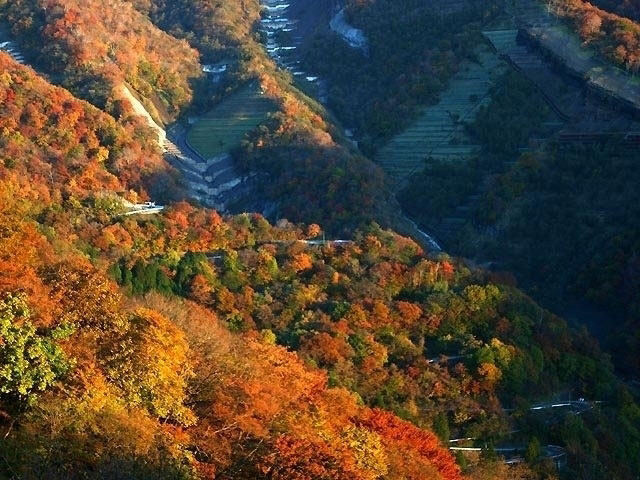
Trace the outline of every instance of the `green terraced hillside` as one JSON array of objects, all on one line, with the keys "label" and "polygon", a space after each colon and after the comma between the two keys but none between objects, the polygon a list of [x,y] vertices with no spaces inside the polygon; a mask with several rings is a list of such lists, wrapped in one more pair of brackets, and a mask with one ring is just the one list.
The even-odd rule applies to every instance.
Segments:
[{"label": "green terraced hillside", "polygon": [[426,159],[433,158],[450,161],[468,157],[476,152],[478,148],[465,133],[464,122],[471,120],[478,108],[489,100],[488,93],[492,84],[505,70],[506,66],[487,46],[478,53],[478,62],[469,62],[463,65],[461,69],[451,80],[448,87],[441,95],[438,103],[425,108],[414,124],[395,137],[379,152],[377,160],[390,177],[395,181],[400,183],[422,167]]},{"label": "green terraced hillside", "polygon": [[211,158],[228,151],[239,144],[245,135],[265,121],[269,113],[274,111],[274,103],[262,94],[259,85],[252,84],[230,96],[201,118],[190,130],[187,137],[191,147],[205,158]]}]

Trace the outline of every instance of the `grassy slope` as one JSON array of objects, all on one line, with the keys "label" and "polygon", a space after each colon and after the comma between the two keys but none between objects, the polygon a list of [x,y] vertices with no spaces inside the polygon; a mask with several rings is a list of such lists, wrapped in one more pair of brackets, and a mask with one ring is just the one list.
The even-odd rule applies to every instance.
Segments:
[{"label": "grassy slope", "polygon": [[230,150],[238,145],[245,135],[266,120],[268,113],[273,111],[273,103],[261,95],[258,84],[252,84],[227,98],[204,116],[193,126],[188,135],[188,139],[192,147],[205,158],[210,158]]}]

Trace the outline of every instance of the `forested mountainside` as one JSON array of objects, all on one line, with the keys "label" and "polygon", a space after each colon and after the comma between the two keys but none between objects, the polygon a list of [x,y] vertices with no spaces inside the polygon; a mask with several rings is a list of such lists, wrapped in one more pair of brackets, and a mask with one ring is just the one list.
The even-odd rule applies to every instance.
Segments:
[{"label": "forested mountainside", "polygon": [[[640,366],[637,361],[638,307],[638,228],[640,221],[635,200],[638,177],[638,154],[630,154],[627,148],[613,145],[605,148],[554,145],[537,154],[513,155],[518,161],[505,172],[494,177],[489,185],[470,206],[468,198],[477,192],[476,184],[483,178],[484,165],[473,164],[457,167],[455,180],[451,178],[452,170],[440,165],[422,173],[403,194],[403,201],[414,216],[431,223],[447,242],[452,249],[470,257],[493,260],[497,269],[518,272],[522,283],[534,289],[536,295],[560,306],[565,298],[581,298],[600,306],[620,320],[611,321],[609,315],[599,318],[594,325],[604,338],[610,336],[612,351],[621,370],[635,375]],[[423,190],[426,182],[440,183],[431,196]],[[446,221],[454,216],[460,221],[451,230]]]},{"label": "forested mountainside", "polygon": [[[629,113],[629,105],[615,95],[615,88],[637,88],[634,63],[638,50],[632,2],[540,2],[526,1],[487,5],[484,15],[472,1],[448,4],[451,9],[429,9],[423,15],[386,15],[391,11],[420,12],[418,2],[404,1],[385,6],[385,2],[354,2],[346,8],[349,23],[363,31],[368,41],[368,50],[356,49],[329,31],[305,51],[305,61],[328,79],[329,104],[345,122],[352,127],[365,152],[374,153],[387,173],[397,179],[398,197],[404,209],[451,252],[467,256],[502,273],[548,304],[570,312],[574,321],[586,323],[598,333],[624,376],[637,377],[638,250],[639,220],[636,210],[638,178],[637,114]],[[540,49],[526,35],[529,28],[567,32],[560,19],[580,36],[575,60],[586,64],[585,72],[562,64],[562,55]],[[409,47],[408,37],[424,40],[423,48],[449,49],[447,74],[428,76],[441,82],[429,86],[429,95],[420,97],[412,87],[427,62]],[[611,68],[611,75],[596,85],[586,83],[608,69],[607,64],[630,73],[626,76]],[[393,90],[392,73],[377,73],[400,64],[399,89]],[[394,28],[403,22],[424,28]],[[398,140],[385,141],[385,136],[399,132]],[[362,87],[365,78],[379,89]],[[597,89],[618,83],[612,91]],[[594,314],[588,305],[603,307]],[[368,115],[377,108],[383,115]],[[367,123],[379,118],[382,124]]]},{"label": "forested mountainside", "polygon": [[[348,390],[328,387],[326,375],[275,344],[271,333],[232,333],[227,317],[218,317],[212,305],[199,306],[185,297],[201,298],[213,288],[215,269],[203,254],[225,248],[229,254],[262,241],[265,253],[283,241],[291,243],[309,233],[291,224],[275,229],[257,215],[223,219],[217,213],[179,203],[158,218],[125,216],[127,205],[118,195],[145,195],[142,183],[134,177],[120,184],[119,153],[134,162],[136,151],[121,151],[127,137],[108,116],[37,78],[33,72],[2,56],[2,163],[0,167],[0,328],[0,407],[3,431],[0,473],[5,478],[212,478],[307,478],[377,478],[383,475],[416,478],[416,470],[440,479],[460,479],[459,468],[434,435],[384,411],[368,409]],[[176,277],[167,269],[133,277],[136,292],[155,288],[160,277],[184,290],[145,297],[128,295],[105,272],[132,259],[157,258],[171,255],[184,270]],[[39,129],[32,128],[27,119],[47,117]],[[67,116],[51,113],[53,105],[66,108]],[[249,301],[250,282],[244,282],[242,297]],[[84,140],[76,140],[69,128],[83,133]],[[233,305],[235,293],[220,291]],[[100,136],[111,128],[111,144]],[[267,269],[278,268],[273,258],[267,261]],[[16,151],[28,136],[33,142]],[[28,117],[19,109],[28,103]],[[113,151],[113,168],[108,160]]]},{"label": "forested mountainside", "polygon": [[120,0],[116,1],[32,0],[13,0],[0,3],[0,18],[8,23],[36,64],[75,94],[115,114],[119,114],[113,105],[115,87],[125,82],[143,98],[148,109],[153,112],[157,121],[166,122],[174,119],[192,99],[192,81],[201,75],[197,52],[181,41],[156,29],[146,17],[134,10],[128,2]]},{"label": "forested mountainside", "polygon": [[205,61],[213,62],[225,59],[228,56],[240,58],[239,53],[244,49],[251,49],[250,41],[256,38],[255,24],[259,21],[261,13],[261,6],[259,2],[252,1],[224,2],[213,2],[206,0],[179,0],[175,1],[161,0],[130,0],[134,7],[149,16],[154,23],[178,38],[185,38],[200,51]]},{"label": "forested mountainside", "polygon": [[453,75],[464,67],[465,62],[480,62],[477,47],[486,42],[482,35],[483,30],[506,29],[511,15],[525,11],[520,28],[531,22],[529,11],[546,8],[554,15],[565,20],[579,35],[584,44],[614,64],[630,72],[637,72],[640,30],[632,15],[637,6],[632,2],[600,2],[588,2],[580,0],[520,0],[516,2],[484,1],[425,2],[405,0],[398,2],[369,2],[347,1],[345,11],[350,24],[362,30],[367,38],[367,50],[354,49],[331,31],[316,36],[313,45],[305,49],[304,62],[313,71],[328,79],[328,104],[345,124],[356,131],[363,151],[373,155],[393,135],[403,130],[414,121],[424,104],[435,103]]},{"label": "forested mountainside", "polygon": [[[102,108],[106,104],[107,110],[119,117],[120,113],[107,99],[110,91],[95,87],[96,77],[107,80],[110,87],[114,81],[126,81],[143,98],[150,112],[158,111],[161,121],[173,118],[191,97],[195,87],[200,97],[191,104],[192,114],[202,114],[248,82],[258,81],[264,93],[275,101],[277,109],[264,124],[239,145],[231,146],[237,165],[247,173],[257,173],[253,195],[273,204],[279,215],[295,220],[321,222],[326,229],[337,232],[354,228],[373,219],[388,223],[393,206],[381,172],[373,163],[352,150],[322,107],[292,86],[290,77],[277,69],[258,41],[255,23],[260,13],[260,2],[226,3],[200,1],[166,2],[109,2],[78,9],[71,3],[54,8],[40,1],[9,2],[0,8],[3,17],[15,25],[12,29],[25,44],[37,50],[45,43],[59,55],[42,54],[34,60],[63,85]],[[199,74],[198,57],[183,41],[164,33],[161,29],[191,42],[207,61],[225,60],[229,65],[229,74],[221,85],[212,85],[209,78],[193,83]],[[85,49],[87,38],[99,45],[107,45],[108,32],[123,31],[111,48]],[[64,15],[75,15],[71,34],[65,35]],[[76,29],[85,27],[86,31],[79,33]],[[256,199],[248,198],[249,206]]]},{"label": "forested mountainside", "polygon": [[[127,188],[145,194],[135,177],[123,186],[105,161],[93,167],[111,180],[97,184],[80,180],[95,161],[85,148],[74,156],[61,155],[51,175],[43,175],[37,147],[20,152],[33,162],[14,163],[10,141],[19,134],[30,135],[26,125],[19,132],[2,136],[2,276],[3,366],[2,370],[3,476],[58,478],[191,478],[214,474],[222,478],[459,478],[459,469],[441,444],[455,435],[498,441],[516,425],[524,434],[517,442],[562,442],[577,460],[576,468],[628,477],[636,468],[632,455],[637,437],[632,427],[640,412],[613,374],[607,359],[588,336],[569,331],[565,323],[510,287],[502,286],[450,259],[429,260],[414,242],[373,226],[355,235],[353,242],[321,244],[304,241],[319,234],[318,226],[303,227],[284,222],[274,228],[258,215],[221,218],[217,213],[178,203],[156,217],[124,216],[127,206],[116,196]],[[2,123],[24,116],[11,106],[30,102],[33,117],[52,107],[42,98],[68,97],[68,103],[95,115],[96,130],[110,118],[36,77],[34,73],[4,57]],[[563,414],[549,418],[527,414],[530,405],[566,390],[607,403],[590,406],[583,418]],[[477,478],[531,478],[531,470],[507,470],[489,454],[474,471]],[[47,136],[36,137],[43,152],[64,150],[58,139],[67,127],[62,117],[48,115]],[[530,460],[542,474],[553,471],[532,443]],[[536,424],[551,421],[552,428],[541,431]],[[105,157],[118,148],[105,143]],[[505,408],[518,409],[514,417]]]},{"label": "forested mountainside", "polygon": [[[635,382],[617,377],[610,356],[584,328],[575,328],[518,289],[511,274],[488,272],[439,251],[426,251],[413,241],[381,226],[401,214],[382,169],[346,138],[335,115],[302,91],[312,91],[266,54],[258,20],[267,14],[256,0],[155,0],[71,2],[65,0],[0,2],[0,17],[36,71],[0,52],[0,478],[142,479],[449,480],[635,479],[640,469],[640,413]],[[551,176],[563,166],[566,176],[582,174],[580,155],[588,156],[591,170],[617,146],[583,151],[549,143],[512,165],[510,159],[551,111],[532,86],[506,75],[466,129],[484,148],[479,160],[442,166],[442,180],[433,181],[434,164],[405,190],[426,196],[434,184],[454,187],[452,171],[465,187],[438,194],[443,211],[456,207],[447,193],[473,192],[473,183],[486,184],[493,218],[517,219],[520,197],[568,185]],[[471,63],[482,64],[472,47],[486,24],[501,18],[499,4],[452,2],[439,22],[417,1],[354,3],[346,9],[347,21],[382,37],[371,41],[370,60],[385,38],[414,52],[389,61],[408,72],[417,99],[403,95],[400,75],[371,96],[390,103],[368,111],[410,120],[415,105],[433,100]],[[236,166],[254,177],[252,194],[274,202],[273,223],[259,213],[223,214],[188,199],[184,173],[169,166],[150,127],[118,93],[124,86],[133,91],[158,122],[196,123],[249,87],[273,106],[258,127],[247,129],[242,141],[228,148]],[[610,303],[624,296],[624,309],[633,326],[635,306],[632,222],[620,214],[619,249],[591,257],[584,286]],[[608,209],[619,208],[634,192],[623,177],[614,177],[618,189],[604,188]],[[524,105],[513,126],[500,123],[500,114],[511,107],[504,97]],[[619,352],[632,364],[637,347],[632,335],[621,337]],[[383,29],[384,6],[392,11],[409,29]],[[601,181],[590,172],[579,208]],[[421,56],[420,35],[443,44]],[[205,75],[200,64],[226,69],[221,78]],[[609,278],[624,272],[624,293]],[[634,172],[622,149],[619,168]],[[592,248],[586,235],[579,235],[580,248]],[[540,263],[558,262],[550,250]],[[481,242],[486,232],[478,228],[472,239]],[[530,238],[525,232],[517,242],[525,248]],[[418,197],[428,212],[431,197]],[[375,122],[361,131],[381,132]],[[442,26],[452,21],[450,37]]]},{"label": "forested mountainside", "polygon": [[[335,232],[343,232],[374,219],[386,224],[391,223],[391,215],[397,211],[392,202],[381,171],[375,164],[352,149],[340,129],[336,128],[331,117],[322,106],[293,86],[291,76],[279,69],[266,53],[256,30],[260,9],[259,2],[253,1],[236,4],[194,0],[171,3],[155,0],[151,2],[151,18],[166,31],[188,39],[201,50],[203,56],[211,61],[227,59],[232,70],[222,94],[223,98],[248,79],[258,78],[262,89],[278,106],[278,111],[239,146],[236,155],[245,171],[260,172],[257,189],[260,194],[275,204],[279,214],[290,219],[321,223],[325,229]],[[213,92],[217,99],[221,93]]]},{"label": "forested mountainside", "polygon": [[[120,123],[108,114],[73,96],[66,90],[51,85],[28,68],[18,64],[6,54],[0,52],[0,86],[2,146],[0,157],[4,162],[5,174],[24,184],[22,188],[38,190],[42,187],[49,192],[44,196],[57,192],[70,198],[83,198],[92,193],[114,191],[129,197],[129,192],[136,188],[141,194],[140,200],[149,199],[148,194],[161,201],[184,198],[177,173],[163,160],[145,124],[136,117],[131,117]],[[136,201],[135,194],[129,199]]]},{"label": "forested mountainside", "polygon": [[[497,269],[511,272],[538,297],[560,306],[567,298],[584,300],[605,309],[593,325],[609,345],[619,369],[635,376],[639,368],[634,353],[637,348],[638,276],[637,255],[640,220],[637,209],[638,162],[640,155],[634,136],[638,125],[627,113],[587,93],[587,100],[578,100],[584,91],[579,87],[561,87],[552,65],[542,66],[507,75],[492,91],[490,103],[478,111],[476,117],[466,122],[466,130],[480,147],[477,153],[456,162],[431,161],[423,171],[413,177],[400,195],[401,202],[410,214],[433,230],[454,251],[482,262],[491,261]],[[559,120],[558,113],[567,116]]]},{"label": "forested mountainside", "polygon": [[635,2],[620,2],[596,1],[592,3],[580,0],[546,0],[553,13],[568,20],[584,42],[589,44],[607,58],[622,68],[637,73],[640,69],[640,26],[637,22],[640,6]]},{"label": "forested mountainside", "polygon": [[[447,250],[511,273],[538,298],[559,306],[568,298],[598,305],[618,320],[609,322],[602,314],[595,329],[608,338],[620,369],[637,373],[637,362],[626,353],[637,351],[637,241],[639,222],[637,211],[637,118],[613,92],[602,93],[607,84],[637,92],[634,61],[639,51],[633,2],[592,2],[577,1],[453,2],[442,8],[408,0],[399,2],[347,2],[346,11],[350,24],[361,29],[368,39],[368,50],[354,49],[329,30],[305,50],[305,61],[328,79],[329,105],[346,124],[353,127],[363,151],[374,155],[395,183],[403,209],[440,240]],[[564,55],[524,43],[527,30],[567,32],[564,22],[580,36],[574,56],[580,67],[562,65]],[[599,83],[586,84],[606,69],[601,59],[630,73],[621,77],[615,69]]]}]

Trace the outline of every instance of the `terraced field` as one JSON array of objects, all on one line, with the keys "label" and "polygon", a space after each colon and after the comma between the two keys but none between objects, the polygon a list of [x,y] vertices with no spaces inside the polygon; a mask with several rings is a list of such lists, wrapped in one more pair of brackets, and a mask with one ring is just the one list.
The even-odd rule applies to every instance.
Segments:
[{"label": "terraced field", "polygon": [[203,117],[192,127],[187,136],[190,146],[205,158],[212,158],[227,152],[239,144],[245,135],[265,121],[269,113],[275,110],[273,102],[262,95],[258,84],[251,84],[226,99]]},{"label": "terraced field", "polygon": [[379,152],[377,160],[389,176],[400,185],[413,173],[419,170],[428,158],[452,161],[467,158],[475,153],[479,149],[465,133],[464,123],[471,119],[480,106],[489,101],[488,94],[491,84],[505,71],[506,66],[492,50],[483,46],[478,53],[478,62],[467,62],[451,80],[447,89],[441,94],[439,102],[435,105],[426,107],[413,125],[395,137]]}]

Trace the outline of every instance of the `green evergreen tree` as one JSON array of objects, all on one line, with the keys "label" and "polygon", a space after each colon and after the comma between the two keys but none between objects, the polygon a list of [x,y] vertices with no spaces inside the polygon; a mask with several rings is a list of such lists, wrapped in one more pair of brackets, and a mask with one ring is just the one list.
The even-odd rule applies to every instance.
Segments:
[{"label": "green evergreen tree", "polygon": [[439,413],[435,418],[433,424],[433,430],[435,434],[439,437],[443,444],[448,444],[450,437],[450,431],[449,424],[447,416],[443,413]]},{"label": "green evergreen tree", "polygon": [[115,263],[109,267],[108,272],[109,276],[115,280],[118,284],[122,284],[123,282],[123,275],[122,270],[119,263]]},{"label": "green evergreen tree", "polygon": [[541,446],[539,441],[537,437],[532,437],[527,446],[525,454],[525,458],[528,463],[533,463],[540,457],[541,453]]}]

